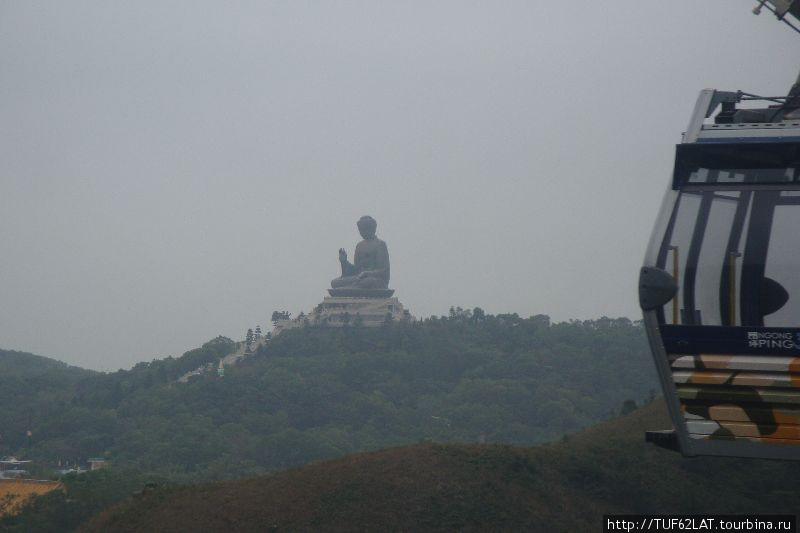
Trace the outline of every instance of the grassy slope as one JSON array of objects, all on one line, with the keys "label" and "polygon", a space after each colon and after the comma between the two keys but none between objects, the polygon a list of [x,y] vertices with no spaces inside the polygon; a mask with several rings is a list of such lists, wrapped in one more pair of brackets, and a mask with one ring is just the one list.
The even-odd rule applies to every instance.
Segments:
[{"label": "grassy slope", "polygon": [[600,530],[603,513],[794,513],[800,506],[800,496],[796,490],[800,464],[746,460],[710,458],[687,459],[643,443],[644,429],[662,429],[669,424],[662,403],[654,403],[629,415],[595,427],[556,444],[530,448],[495,445],[444,445],[427,443],[356,455],[258,478],[157,490],[127,501],[95,517],[81,529],[81,533],[118,532],[170,532],[361,531],[497,531],[530,530],[564,531]]}]

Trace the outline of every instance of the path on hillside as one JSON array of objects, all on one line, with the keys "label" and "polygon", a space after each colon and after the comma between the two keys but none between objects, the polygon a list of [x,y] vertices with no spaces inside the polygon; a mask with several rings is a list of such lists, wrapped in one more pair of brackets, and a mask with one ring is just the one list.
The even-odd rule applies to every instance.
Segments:
[{"label": "path on hillside", "polygon": [[218,363],[210,362],[186,373],[178,378],[176,382],[183,383],[187,383],[192,376],[197,376],[209,371],[213,371],[217,369],[220,362],[224,366],[237,364],[239,360],[246,356],[252,355],[257,349],[268,341],[267,337],[262,337],[252,342],[250,352],[247,351],[247,345],[243,342],[237,342],[238,346],[237,350],[220,359]]}]

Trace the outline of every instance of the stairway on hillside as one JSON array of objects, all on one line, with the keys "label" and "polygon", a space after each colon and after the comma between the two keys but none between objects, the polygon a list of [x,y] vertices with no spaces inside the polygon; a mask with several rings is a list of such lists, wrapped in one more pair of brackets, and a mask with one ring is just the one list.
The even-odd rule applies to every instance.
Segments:
[{"label": "stairway on hillside", "polygon": [[208,371],[214,371],[220,363],[224,366],[237,364],[239,360],[255,352],[261,346],[268,342],[267,337],[261,337],[253,342],[250,346],[250,352],[247,351],[247,346],[245,342],[239,342],[237,350],[219,360],[217,364],[210,362],[186,373],[178,378],[176,382],[183,383],[187,383],[192,377],[200,375]]}]

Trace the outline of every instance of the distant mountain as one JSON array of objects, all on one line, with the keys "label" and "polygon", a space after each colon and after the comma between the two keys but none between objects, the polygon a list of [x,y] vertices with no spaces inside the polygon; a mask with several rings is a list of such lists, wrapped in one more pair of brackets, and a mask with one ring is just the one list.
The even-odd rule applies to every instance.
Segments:
[{"label": "distant mountain", "polygon": [[27,431],[34,427],[41,413],[46,412],[48,417],[63,404],[69,402],[74,395],[80,382],[98,375],[92,371],[70,366],[62,362],[24,352],[0,350],[0,456],[18,453],[27,446]]},{"label": "distant mountain", "polygon": [[57,360],[29,353],[17,351],[0,349],[0,376],[28,376],[36,374],[40,374],[55,370],[58,370],[75,373],[92,374],[92,371],[71,366]]},{"label": "distant mountain", "polygon": [[[614,416],[621,406],[653,396],[657,383],[641,325],[624,318],[552,323],[547,316],[488,315],[476,308],[473,312],[454,309],[449,316],[414,322],[389,323],[379,328],[302,328],[285,332],[218,376],[216,371],[206,372],[182,384],[179,377],[196,368],[217,362],[238,348],[231,339],[217,338],[179,357],[141,363],[129,370],[106,374],[37,363],[38,359],[10,363],[19,370],[8,378],[14,393],[0,392],[0,428],[8,454],[23,452],[40,465],[104,455],[117,467],[157,473],[173,479],[227,478],[259,474],[359,452],[429,440],[444,442],[495,442],[524,445],[547,442]],[[25,435],[28,428],[34,433],[29,442]]]},{"label": "distant mountain", "polygon": [[272,475],[233,481],[155,489],[105,511],[79,529],[80,533],[151,533],[207,532],[252,533],[298,531],[481,531],[601,531],[603,514],[617,513],[794,514],[800,507],[800,494],[796,489],[800,463],[722,458],[686,458],[643,442],[644,430],[668,428],[669,421],[661,400],[630,414],[551,444],[531,448],[497,445],[425,443],[350,456]]},{"label": "distant mountain", "polygon": [[115,432],[119,429],[117,407],[127,399],[151,389],[165,386],[187,370],[210,361],[215,361],[235,348],[235,342],[218,337],[201,348],[188,352],[178,359],[171,358],[139,364],[132,369],[107,374],[71,366],[56,360],[24,352],[0,350],[0,451],[0,455],[22,454],[34,459],[39,470],[47,463],[54,464],[58,461],[75,461],[106,454],[116,440]]}]

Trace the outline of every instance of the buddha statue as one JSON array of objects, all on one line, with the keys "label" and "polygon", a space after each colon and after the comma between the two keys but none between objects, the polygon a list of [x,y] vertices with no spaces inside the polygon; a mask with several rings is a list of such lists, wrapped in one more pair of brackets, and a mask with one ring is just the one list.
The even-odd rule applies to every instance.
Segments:
[{"label": "buddha statue", "polygon": [[348,262],[347,254],[344,249],[339,249],[339,257],[342,275],[331,282],[332,289],[328,290],[332,296],[340,295],[345,296],[386,296],[394,292],[387,289],[390,277],[390,268],[388,250],[385,242],[377,238],[376,233],[377,222],[371,216],[362,216],[356,224],[363,240],[356,245],[353,263]]}]

